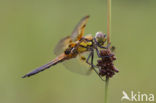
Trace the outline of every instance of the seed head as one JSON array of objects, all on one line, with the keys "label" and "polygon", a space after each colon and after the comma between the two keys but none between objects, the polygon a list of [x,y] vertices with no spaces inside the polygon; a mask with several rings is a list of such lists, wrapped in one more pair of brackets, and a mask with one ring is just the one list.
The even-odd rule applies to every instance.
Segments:
[{"label": "seed head", "polygon": [[113,63],[114,60],[116,60],[116,58],[114,54],[108,49],[104,50],[101,50],[100,53],[101,58],[98,60],[97,61],[97,65],[99,68],[99,75],[101,76],[105,76],[110,78],[111,77],[114,75],[115,75],[115,73],[119,72],[118,69],[116,69]]}]

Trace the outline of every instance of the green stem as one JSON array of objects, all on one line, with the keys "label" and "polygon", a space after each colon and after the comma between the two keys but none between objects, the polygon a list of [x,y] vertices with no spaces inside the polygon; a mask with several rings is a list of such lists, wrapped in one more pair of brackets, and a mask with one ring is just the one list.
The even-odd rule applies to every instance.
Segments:
[{"label": "green stem", "polygon": [[104,97],[105,101],[104,103],[107,103],[108,99],[107,101],[108,97],[108,89],[109,79],[110,78],[106,77],[105,88],[105,99]]},{"label": "green stem", "polygon": [[[111,29],[111,0],[107,0],[107,44],[111,43],[110,39]],[[108,99],[107,101],[108,97],[108,89],[109,81],[109,77],[106,77],[105,88],[105,102],[103,103],[107,103]]]}]

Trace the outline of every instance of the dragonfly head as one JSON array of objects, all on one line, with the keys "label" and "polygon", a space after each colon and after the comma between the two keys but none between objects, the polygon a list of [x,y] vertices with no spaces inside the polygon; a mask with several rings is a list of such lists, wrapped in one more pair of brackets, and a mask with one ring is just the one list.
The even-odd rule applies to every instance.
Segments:
[{"label": "dragonfly head", "polygon": [[106,41],[106,34],[105,34],[101,32],[97,32],[95,38],[98,44],[103,45]]}]

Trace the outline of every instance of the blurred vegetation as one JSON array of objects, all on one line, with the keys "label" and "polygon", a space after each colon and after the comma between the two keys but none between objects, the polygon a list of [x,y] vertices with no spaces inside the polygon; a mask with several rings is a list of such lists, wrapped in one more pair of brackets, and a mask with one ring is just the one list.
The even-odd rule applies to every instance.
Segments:
[{"label": "blurred vegetation", "polygon": [[[106,32],[106,0],[29,0],[0,0],[0,103],[74,103],[103,103],[104,99],[104,84],[95,73],[88,77],[75,74],[66,70],[63,65],[60,64],[31,78],[22,79],[21,76],[35,68],[46,63],[55,57],[53,50],[57,42],[63,37],[71,34],[74,27],[80,19],[82,17],[88,14],[91,15],[85,33],[90,33],[94,35],[98,31]],[[156,36],[155,32],[156,22],[156,0],[112,0],[112,33],[111,37],[112,45],[115,45],[117,49],[116,54],[117,57],[116,66],[121,71],[110,80],[109,91],[109,103],[120,103],[120,99],[122,95],[123,90],[129,92],[132,90],[147,93],[156,93],[156,83],[155,79],[156,67],[156,45]]]}]

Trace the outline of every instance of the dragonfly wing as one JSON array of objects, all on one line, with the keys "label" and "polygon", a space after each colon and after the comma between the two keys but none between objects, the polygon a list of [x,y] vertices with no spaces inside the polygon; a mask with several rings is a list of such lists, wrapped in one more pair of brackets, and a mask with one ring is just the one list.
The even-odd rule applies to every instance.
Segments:
[{"label": "dragonfly wing", "polygon": [[90,16],[86,16],[82,18],[73,31],[71,35],[72,36],[68,36],[60,40],[56,46],[54,50],[54,53],[57,55],[62,54],[60,53],[64,52],[65,48],[67,48],[68,45],[73,41],[79,40],[84,34],[84,30],[89,17]]},{"label": "dragonfly wing", "polygon": [[65,48],[67,48],[67,47],[72,40],[70,36],[68,36],[60,40],[56,46],[55,45],[54,53],[57,55],[59,55],[64,52]]},{"label": "dragonfly wing", "polygon": [[63,62],[63,64],[68,71],[69,69],[69,71],[83,75],[87,75],[91,74],[92,69],[90,69],[90,64],[89,66],[86,62],[86,60],[81,60],[81,58],[83,55],[83,59],[84,57],[87,58],[88,53],[86,52],[84,56],[84,54],[82,55],[82,54],[77,56],[76,58],[73,58],[69,60]]},{"label": "dragonfly wing", "polygon": [[73,41],[75,41],[81,39],[84,34],[84,30],[86,25],[89,18],[89,16],[85,16],[85,18],[84,16],[76,26],[72,33],[71,37]]}]

